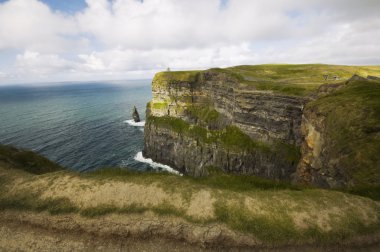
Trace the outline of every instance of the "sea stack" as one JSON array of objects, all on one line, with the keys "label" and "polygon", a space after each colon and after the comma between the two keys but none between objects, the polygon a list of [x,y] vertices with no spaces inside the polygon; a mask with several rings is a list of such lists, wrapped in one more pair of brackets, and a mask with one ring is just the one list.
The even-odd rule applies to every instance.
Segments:
[{"label": "sea stack", "polygon": [[136,107],[134,106],[132,115],[134,120],[134,122],[140,122],[140,119],[139,114]]}]

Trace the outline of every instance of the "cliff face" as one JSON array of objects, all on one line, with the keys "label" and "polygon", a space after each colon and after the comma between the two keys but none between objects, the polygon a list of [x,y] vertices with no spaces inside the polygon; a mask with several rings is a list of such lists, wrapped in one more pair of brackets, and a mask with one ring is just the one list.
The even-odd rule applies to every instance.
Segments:
[{"label": "cliff face", "polygon": [[246,149],[233,146],[224,145],[222,142],[203,140],[193,136],[174,131],[170,126],[159,125],[149,120],[145,128],[145,144],[144,155],[149,157],[156,161],[172,166],[183,173],[198,176],[206,175],[210,172],[210,168],[219,168],[226,172],[230,172],[244,174],[253,174],[264,177],[287,180],[295,170],[296,161],[296,157],[291,157],[290,160],[286,159],[285,153],[281,153],[275,154],[272,150],[258,147],[257,149]]},{"label": "cliff face", "polygon": [[[292,144],[300,144],[301,138],[300,129],[302,110],[304,104],[309,100],[306,98],[276,94],[270,91],[259,91],[253,86],[240,84],[237,79],[231,77],[227,74],[216,71],[208,71],[204,72],[193,72],[191,77],[187,76],[188,79],[184,81],[176,79],[176,73],[162,73],[153,80],[152,90],[153,94],[153,98],[150,105],[150,111],[149,115],[162,117],[163,116],[168,116],[180,118],[189,123],[194,124],[211,129],[219,129],[229,125],[233,125],[237,127],[252,138],[257,140],[271,143],[280,140]],[[211,122],[211,118],[205,118],[209,121],[203,121],[196,113],[207,107],[217,113],[220,118],[215,122]]]},{"label": "cliff face", "polygon": [[[187,75],[185,80],[181,80],[180,73],[161,73],[156,76],[152,84],[153,98],[147,109],[147,120],[145,128],[145,144],[144,155],[149,157],[156,161],[170,165],[184,173],[198,176],[207,174],[210,167],[216,167],[228,172],[251,174],[277,179],[290,179],[290,175],[295,172],[298,156],[298,150],[301,140],[300,129],[302,109],[307,100],[303,98],[276,94],[266,91],[258,91],[252,86],[240,84],[237,79],[219,71],[206,71],[204,72],[193,72]],[[183,124],[183,129],[178,129],[177,124]]]},{"label": "cliff face", "polygon": [[[271,81],[262,79],[252,81],[252,75],[242,79],[240,74],[234,74],[247,68],[241,68],[237,70],[213,69],[205,71],[181,72],[163,72],[156,75],[152,84],[153,99],[147,106],[147,118],[145,128],[145,144],[143,155],[159,162],[167,164],[184,173],[197,176],[207,175],[212,170],[219,169],[225,172],[256,175],[273,179],[289,180],[293,178],[301,183],[312,184],[325,187],[337,187],[361,184],[363,179],[353,179],[353,176],[366,177],[369,173],[363,174],[363,162],[355,167],[348,164],[350,159],[343,158],[352,154],[346,150],[350,139],[341,139],[334,123],[328,123],[345,115],[348,102],[338,107],[334,98],[341,93],[343,101],[351,94],[349,82],[358,82],[363,83],[363,79],[352,79],[345,84],[337,82],[322,86],[317,90],[322,83],[307,84],[300,87],[289,84],[288,79],[278,82],[274,76]],[[340,131],[344,131],[350,122],[341,122]],[[379,166],[380,162],[376,158],[370,167]],[[316,88],[307,95],[296,95],[308,91],[312,87]],[[359,107],[362,98],[358,100],[355,108]],[[371,117],[375,112],[363,113]],[[336,144],[337,140],[341,142],[340,150]],[[332,105],[327,110],[325,104]],[[368,110],[368,106],[363,107],[363,111]],[[375,167],[371,174],[377,173]],[[371,184],[380,182],[366,181]],[[284,70],[277,67],[277,71]],[[355,174],[355,170],[362,171]]]}]

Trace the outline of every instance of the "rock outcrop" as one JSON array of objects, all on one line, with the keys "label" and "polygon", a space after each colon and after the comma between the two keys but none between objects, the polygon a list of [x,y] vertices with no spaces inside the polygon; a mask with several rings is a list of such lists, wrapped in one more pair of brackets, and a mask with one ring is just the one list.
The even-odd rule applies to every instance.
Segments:
[{"label": "rock outcrop", "polygon": [[136,107],[134,106],[133,110],[132,115],[134,122],[140,122],[140,117]]}]

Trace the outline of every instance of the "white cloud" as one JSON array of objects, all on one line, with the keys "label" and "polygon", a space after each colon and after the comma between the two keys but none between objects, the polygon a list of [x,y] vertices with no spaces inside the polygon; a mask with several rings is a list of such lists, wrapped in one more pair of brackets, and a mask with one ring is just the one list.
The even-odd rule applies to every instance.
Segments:
[{"label": "white cloud", "polygon": [[78,15],[77,18],[81,31],[93,34],[100,41],[110,47],[117,47],[138,49],[171,48],[201,47],[213,45],[222,45],[247,41],[254,39],[263,39],[283,38],[289,35],[281,28],[294,26],[296,24],[279,8],[285,6],[285,1],[281,1],[272,7],[262,1],[230,1],[227,9],[220,9],[220,0],[198,0],[186,1],[164,0],[147,0],[143,1],[129,0],[118,0],[110,2],[106,0],[87,0],[88,8]]},{"label": "white cloud", "polygon": [[41,54],[38,52],[30,51],[26,51],[22,54],[17,55],[16,60],[16,64],[19,69],[19,72],[26,74],[34,74],[40,76],[47,76],[53,73],[65,71],[69,71],[73,67],[72,63],[66,60],[61,58],[58,54]]},{"label": "white cloud", "polygon": [[16,76],[20,80],[72,80],[104,78],[138,78],[151,77],[155,71],[165,69],[168,65],[173,69],[199,69],[244,64],[252,64],[286,62],[293,63],[316,62],[342,64],[379,64],[380,42],[380,0],[311,0],[307,1],[281,0],[252,1],[248,0],[230,0],[222,7],[220,0],[143,0],[87,0],[88,7],[74,14],[53,11],[46,5],[36,0],[11,0],[0,4],[0,66],[5,64],[1,59],[2,52],[14,51],[13,67],[1,70],[0,78],[2,82],[11,81],[11,76]]},{"label": "white cloud", "polygon": [[85,46],[86,41],[83,39],[74,38],[77,33],[77,26],[74,18],[57,12],[53,12],[44,4],[35,0],[11,0],[0,5],[0,50],[9,49],[15,49],[36,50],[42,52],[60,52],[75,47]]}]

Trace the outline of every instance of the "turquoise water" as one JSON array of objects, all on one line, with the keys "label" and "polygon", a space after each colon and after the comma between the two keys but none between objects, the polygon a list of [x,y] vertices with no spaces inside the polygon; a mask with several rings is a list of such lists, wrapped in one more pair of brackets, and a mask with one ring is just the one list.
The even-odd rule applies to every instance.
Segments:
[{"label": "turquoise water", "polygon": [[112,83],[101,82],[93,83],[78,83],[66,85],[39,87],[0,87],[0,143],[13,145],[19,147],[31,149],[68,168],[80,171],[87,171],[102,167],[128,167],[140,170],[150,169],[149,165],[135,160],[135,155],[143,149],[143,127],[133,126],[124,121],[132,119],[131,112],[135,104],[140,114],[141,119],[145,121],[145,110],[146,104],[151,98],[151,80],[141,80]]}]

